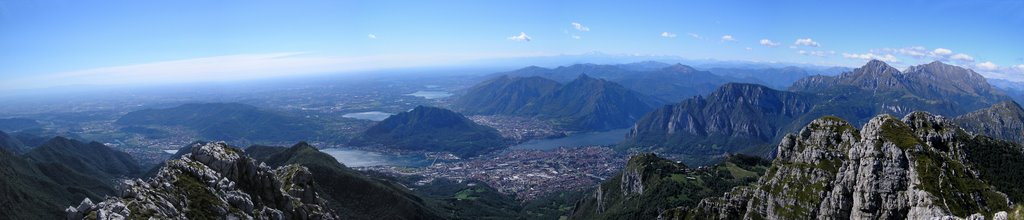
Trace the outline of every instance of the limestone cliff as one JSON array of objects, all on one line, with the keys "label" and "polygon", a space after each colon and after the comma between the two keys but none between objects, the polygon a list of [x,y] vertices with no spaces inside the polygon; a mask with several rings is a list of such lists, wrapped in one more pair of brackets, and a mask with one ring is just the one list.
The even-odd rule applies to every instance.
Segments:
[{"label": "limestone cliff", "polygon": [[687,214],[685,218],[698,219],[917,219],[942,218],[1005,218],[1013,205],[1007,196],[985,181],[966,158],[966,152],[978,139],[941,117],[922,112],[914,112],[900,120],[888,115],[875,116],[859,131],[846,121],[835,117],[824,117],[813,121],[798,133],[786,135],[778,146],[778,156],[766,173],[754,184],[735,188],[721,197],[706,198]]}]

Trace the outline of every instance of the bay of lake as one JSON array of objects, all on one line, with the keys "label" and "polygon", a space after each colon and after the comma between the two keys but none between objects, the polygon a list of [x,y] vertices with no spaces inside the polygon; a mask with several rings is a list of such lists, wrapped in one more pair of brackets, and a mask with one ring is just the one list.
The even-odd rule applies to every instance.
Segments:
[{"label": "bay of lake", "polygon": [[572,148],[579,147],[601,145],[611,145],[616,144],[622,141],[626,133],[628,133],[629,129],[617,129],[615,130],[579,133],[569,135],[565,137],[549,139],[537,139],[528,141],[511,147],[511,149],[551,150],[561,147],[568,147]]},{"label": "bay of lake", "polygon": [[414,93],[406,94],[407,95],[425,98],[426,99],[436,99],[448,97],[453,95],[454,94],[448,92],[442,91],[418,91]]}]

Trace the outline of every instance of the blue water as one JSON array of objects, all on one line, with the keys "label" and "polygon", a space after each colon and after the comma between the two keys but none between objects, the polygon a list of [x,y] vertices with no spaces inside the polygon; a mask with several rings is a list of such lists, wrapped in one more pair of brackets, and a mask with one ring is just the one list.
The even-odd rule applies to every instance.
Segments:
[{"label": "blue water", "polygon": [[430,162],[423,155],[396,156],[383,154],[375,152],[361,150],[334,148],[329,148],[327,149],[322,149],[321,152],[327,153],[346,166],[351,167],[356,167],[379,166],[383,165],[396,166],[419,167],[430,165]]},{"label": "blue water", "polygon": [[392,115],[392,114],[384,112],[374,111],[370,111],[368,112],[364,112],[350,113],[342,115],[342,117],[349,118],[368,120],[375,121],[381,121]]},{"label": "blue water", "polygon": [[510,147],[513,149],[553,150],[562,147],[569,147],[569,148],[600,145],[613,145],[622,141],[626,133],[628,133],[629,129],[618,129],[608,131],[579,133],[570,135],[566,137],[550,139],[542,139],[532,140]]},{"label": "blue water", "polygon": [[442,91],[418,91],[414,93],[406,94],[407,95],[425,98],[426,99],[436,99],[448,97],[453,95],[454,94],[448,92]]}]

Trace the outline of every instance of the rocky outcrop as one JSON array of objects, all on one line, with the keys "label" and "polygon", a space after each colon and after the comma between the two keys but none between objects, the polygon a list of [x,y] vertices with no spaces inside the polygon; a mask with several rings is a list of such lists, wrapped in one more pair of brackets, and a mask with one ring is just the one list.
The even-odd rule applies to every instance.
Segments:
[{"label": "rocky outcrop", "polygon": [[637,195],[642,194],[644,190],[643,177],[638,169],[628,169],[623,172],[620,185],[623,197],[628,197],[632,195]]},{"label": "rocky outcrop", "polygon": [[334,213],[326,207],[326,201],[317,196],[316,187],[312,180],[312,175],[304,166],[290,165],[273,169],[246,156],[239,149],[228,146],[222,142],[200,143],[192,146],[192,151],[179,159],[168,161],[155,177],[146,181],[138,179],[124,181],[119,197],[109,198],[97,204],[87,199],[76,207],[70,207],[66,209],[68,219],[128,219],[141,218],[178,219],[219,216],[229,219],[337,219]]},{"label": "rocky outcrop", "polygon": [[1005,216],[1011,205],[1007,197],[982,180],[964,158],[964,147],[974,138],[948,120],[922,112],[913,112],[901,120],[888,115],[875,116],[859,131],[847,122],[835,117],[824,117],[813,121],[798,133],[787,135],[778,146],[778,156],[768,171],[756,184],[735,188],[724,196],[705,199],[689,213],[690,217],[728,219],[919,219],[954,217],[967,218]]}]

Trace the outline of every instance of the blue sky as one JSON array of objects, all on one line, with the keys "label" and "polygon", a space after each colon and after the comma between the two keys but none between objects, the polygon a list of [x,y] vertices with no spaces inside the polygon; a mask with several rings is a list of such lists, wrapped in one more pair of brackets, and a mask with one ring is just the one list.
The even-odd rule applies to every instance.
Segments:
[{"label": "blue sky", "polygon": [[372,69],[425,66],[488,59],[586,53],[596,51],[613,54],[670,55],[693,59],[705,59],[792,62],[825,65],[858,66],[870,59],[881,59],[899,67],[939,60],[972,68],[990,77],[1024,81],[1024,1],[576,1],[157,1],[20,1],[0,0],[0,84],[7,87],[70,84],[109,84],[151,82],[227,81],[241,79],[328,72],[349,72]]}]

